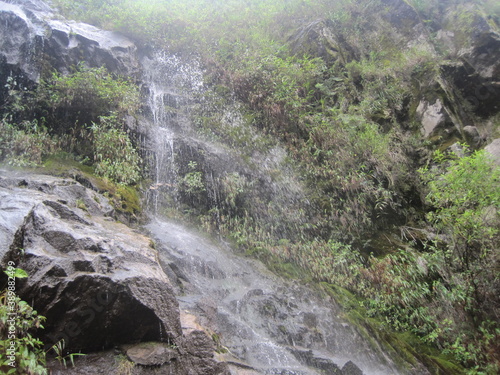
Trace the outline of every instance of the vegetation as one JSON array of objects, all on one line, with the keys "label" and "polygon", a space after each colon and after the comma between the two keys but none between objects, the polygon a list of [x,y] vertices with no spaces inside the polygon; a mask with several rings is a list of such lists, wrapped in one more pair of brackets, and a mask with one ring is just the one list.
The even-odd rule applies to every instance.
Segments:
[{"label": "vegetation", "polygon": [[9,266],[5,272],[8,276],[8,285],[2,291],[0,295],[0,368],[4,374],[24,374],[43,375],[48,373],[45,364],[45,353],[43,349],[43,343],[33,335],[33,331],[39,328],[43,328],[42,324],[46,318],[39,315],[29,304],[18,297],[10,286],[15,284],[15,279],[24,278],[28,276],[25,271]]},{"label": "vegetation", "polygon": [[87,68],[82,64],[74,69],[72,73],[65,75],[55,72],[50,73],[37,87],[29,88],[25,87],[12,76],[7,79],[7,97],[2,109],[2,116],[0,120],[0,161],[12,167],[26,167],[40,169],[59,175],[75,175],[75,169],[79,171],[76,175],[83,179],[92,181],[92,185],[107,194],[120,217],[128,219],[136,219],[141,210],[137,187],[142,177],[142,160],[138,152],[134,136],[126,126],[125,121],[128,116],[134,116],[139,109],[140,104],[138,88],[133,84],[122,78],[113,76],[103,68]]},{"label": "vegetation", "polygon": [[72,353],[66,354],[66,350],[65,349],[66,345],[64,339],[62,339],[59,341],[51,347],[51,351],[52,349],[56,355],[56,359],[60,364],[64,366],[64,368],[67,368],[67,364],[68,360],[70,361],[73,367],[75,366],[74,359],[74,357],[79,356],[83,356],[86,354],[78,353]]},{"label": "vegetation", "polygon": [[[480,114],[458,102],[462,95],[444,75],[443,66],[469,45],[478,24],[498,28],[500,9],[495,1],[434,0],[382,1],[299,1],[105,0],[52,0],[66,16],[121,32],[143,44],[151,44],[186,57],[196,55],[205,67],[206,97],[225,105],[235,103],[242,116],[235,124],[226,124],[219,108],[197,107],[194,115],[199,132],[240,150],[248,162],[254,152],[269,150],[275,143],[287,150],[289,167],[299,171],[304,183],[304,204],[278,204],[247,174],[233,172],[209,178],[201,160],[193,160],[182,168],[177,191],[203,226],[232,239],[246,253],[270,260],[307,269],[315,279],[344,288],[358,296],[367,315],[380,319],[385,327],[410,334],[466,367],[469,374],[493,374],[500,370],[498,246],[499,172],[482,151],[464,151],[464,156],[438,152],[431,158],[434,145],[422,140],[415,114],[419,102],[425,95],[448,102],[453,111],[479,123]],[[9,94],[0,124],[0,158],[16,166],[36,165],[58,150],[70,151],[95,168],[95,173],[121,184],[138,183],[142,164],[123,119],[139,110],[138,92],[132,84],[103,70],[79,66],[69,75],[52,74],[36,88],[21,87],[13,77],[7,82]],[[397,245],[379,246],[374,238],[396,231],[402,233]],[[456,35],[451,44],[439,39],[436,32],[442,28]],[[278,171],[271,178],[284,178]],[[419,31],[426,37],[414,38]]]},{"label": "vegetation", "polygon": [[41,165],[47,157],[63,151],[73,154],[79,159],[90,164],[93,160],[96,173],[115,182],[127,185],[138,182],[140,178],[140,158],[125,127],[125,116],[135,114],[139,107],[139,94],[136,86],[120,78],[115,78],[103,68],[89,68],[79,65],[72,74],[64,75],[54,72],[37,87],[30,90],[20,86],[12,76],[8,80],[8,97],[3,109],[3,117],[0,121],[1,136],[0,141],[0,159],[14,166],[24,167]]},{"label": "vegetation", "polygon": [[116,373],[119,375],[132,375],[135,367],[135,363],[129,360],[126,355],[120,354],[115,357]]},{"label": "vegetation", "polygon": [[[9,265],[4,273],[8,276],[7,285],[0,294],[0,337],[0,368],[4,374],[47,375],[48,371],[46,367],[46,353],[43,342],[35,336],[37,330],[44,328],[42,324],[47,318],[40,315],[25,301],[15,294],[16,279],[28,278],[28,274],[23,270]],[[74,367],[74,357],[85,355],[81,353],[65,353],[65,343],[62,339],[50,348],[55,354],[58,361],[66,368],[68,358]]]},{"label": "vegetation", "polygon": [[118,127],[116,115],[115,116],[101,117],[99,123],[92,123],[91,128],[94,146],[94,150],[95,170],[97,174],[116,182],[128,185],[138,182],[140,178],[140,157],[137,151],[133,146],[128,134],[123,130]]}]

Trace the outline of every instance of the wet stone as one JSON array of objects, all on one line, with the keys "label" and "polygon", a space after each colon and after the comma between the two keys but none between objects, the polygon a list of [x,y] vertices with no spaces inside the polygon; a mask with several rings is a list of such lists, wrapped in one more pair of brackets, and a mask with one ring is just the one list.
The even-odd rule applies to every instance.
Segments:
[{"label": "wet stone", "polygon": [[361,369],[359,369],[359,367],[351,361],[348,361],[342,368],[342,374],[345,375],[363,375],[363,373]]},{"label": "wet stone", "polygon": [[160,366],[177,358],[178,354],[170,345],[164,343],[154,342],[146,342],[127,348],[126,353],[127,357],[134,363],[145,366]]}]

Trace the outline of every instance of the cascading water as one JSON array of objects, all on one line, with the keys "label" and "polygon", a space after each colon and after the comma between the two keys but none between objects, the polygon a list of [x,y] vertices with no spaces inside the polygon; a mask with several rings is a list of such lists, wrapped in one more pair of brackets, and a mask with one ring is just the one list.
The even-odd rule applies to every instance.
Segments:
[{"label": "cascading water", "polygon": [[189,95],[202,89],[202,72],[197,66],[183,64],[178,57],[162,52],[156,52],[150,57],[143,58],[144,75],[143,80],[147,85],[148,91],[146,104],[149,111],[150,128],[148,132],[151,145],[145,147],[149,155],[152,184],[146,195],[147,207],[155,213],[157,213],[163,198],[167,196],[175,197],[177,171],[174,145],[175,141],[175,129],[181,129],[187,122],[184,110],[189,102]]},{"label": "cascading water", "polygon": [[[354,362],[366,375],[385,374],[399,374],[390,360],[380,350],[359,335],[356,330],[338,316],[342,313],[333,301],[316,291],[291,281],[286,281],[270,273],[260,262],[236,256],[224,242],[215,243],[192,230],[163,218],[159,214],[163,205],[169,203],[162,195],[175,195],[176,173],[179,163],[189,163],[180,155],[176,155],[176,143],[180,137],[188,137],[193,133],[185,130],[190,127],[186,111],[192,100],[191,93],[201,91],[203,86],[202,73],[197,65],[183,65],[179,59],[160,52],[151,58],[143,61],[149,90],[148,103],[152,125],[150,135],[152,140],[150,157],[153,183],[147,197],[152,218],[146,228],[156,240],[162,265],[172,278],[177,280],[180,308],[197,316],[201,324],[219,336],[221,345],[229,350],[231,362],[241,361],[232,367],[236,375],[238,366],[249,366],[259,373],[268,374],[305,374],[340,373],[339,368],[349,361]],[[219,153],[220,148],[213,146]]]},{"label": "cascading water", "polygon": [[272,274],[260,262],[235,256],[224,243],[215,243],[194,231],[165,219],[155,218],[146,227],[156,240],[160,251],[160,261],[165,268],[171,269],[180,281],[178,301],[181,309],[196,315],[202,324],[218,334],[224,346],[228,348],[231,354],[253,368],[264,374],[319,374],[330,368],[341,367],[348,361],[352,361],[367,375],[397,374],[398,372],[381,351],[375,349],[348,324],[339,317],[340,311],[333,301],[321,294],[295,282],[286,281]]}]

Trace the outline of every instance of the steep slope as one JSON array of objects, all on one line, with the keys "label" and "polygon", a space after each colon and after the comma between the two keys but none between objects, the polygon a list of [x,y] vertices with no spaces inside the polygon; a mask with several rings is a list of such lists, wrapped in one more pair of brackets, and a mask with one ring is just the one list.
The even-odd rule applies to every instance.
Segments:
[{"label": "steep slope", "polygon": [[[1,96],[4,102],[2,128],[7,140],[0,156],[10,163],[26,163],[21,156],[27,150],[43,159],[53,148],[78,154],[88,164],[106,166],[108,175],[123,177],[127,158],[144,169],[145,205],[155,214],[164,214],[198,223],[208,231],[231,240],[242,251],[286,272],[299,265],[315,280],[343,286],[361,298],[365,313],[384,321],[390,328],[417,335],[420,340],[470,369],[494,373],[498,368],[498,194],[495,170],[481,149],[498,156],[500,69],[498,11],[487,1],[401,1],[317,2],[82,1],[81,4],[61,0],[55,1],[67,14],[127,35],[99,31],[87,24],[53,20],[53,12],[42,2],[28,2],[31,11],[24,13],[15,3],[2,3]],[[98,106],[79,106],[96,92],[70,83],[89,76],[86,69],[105,66],[112,75],[127,75],[129,83],[140,85],[142,104],[107,103],[104,111]],[[99,134],[104,134],[104,144],[127,145],[117,154],[125,157],[115,169],[112,159],[117,155],[91,151]],[[63,97],[83,88],[85,94],[72,100],[53,101],[53,92]],[[52,67],[65,77],[64,85],[43,83],[50,80]],[[89,70],[99,81],[115,83],[100,71]],[[75,74],[70,66],[85,62],[86,68]],[[131,150],[134,147],[143,158],[141,160]]]}]

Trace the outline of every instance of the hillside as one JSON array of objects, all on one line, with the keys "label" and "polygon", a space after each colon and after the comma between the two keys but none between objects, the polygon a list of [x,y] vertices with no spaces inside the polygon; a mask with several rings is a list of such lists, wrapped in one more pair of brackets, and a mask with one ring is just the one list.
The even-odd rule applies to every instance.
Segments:
[{"label": "hillside", "polygon": [[[63,26],[63,18],[52,12],[49,43],[36,36],[21,46],[18,54],[2,52],[0,61],[1,111],[0,159],[6,166],[47,168],[62,159],[105,180],[121,220],[142,224],[148,212],[191,223],[232,244],[240,253],[261,259],[270,269],[289,277],[319,283],[352,313],[350,318],[367,328],[369,323],[359,323],[357,313],[388,331],[400,333],[411,346],[425,348],[431,373],[496,374],[500,368],[500,259],[499,248],[500,168],[500,7],[495,1],[425,0],[321,1],[87,0],[75,1],[53,0],[51,5],[66,18],[88,23]],[[94,43],[94,30],[90,24],[111,33]],[[4,39],[1,50],[6,51],[23,38]],[[28,59],[28,44],[37,59]],[[135,193],[143,197],[140,209]]]}]

